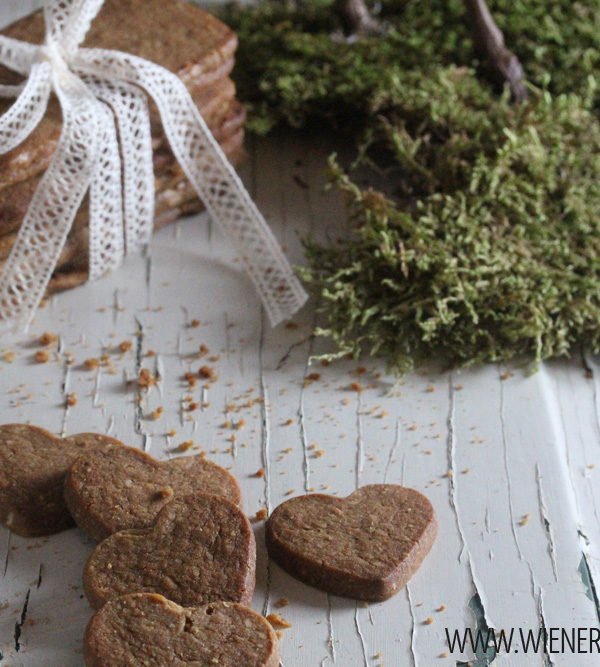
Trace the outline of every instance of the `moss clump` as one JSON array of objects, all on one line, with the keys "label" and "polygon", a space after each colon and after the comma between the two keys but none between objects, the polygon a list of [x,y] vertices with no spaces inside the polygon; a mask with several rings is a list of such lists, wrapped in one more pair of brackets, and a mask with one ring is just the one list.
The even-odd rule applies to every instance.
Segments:
[{"label": "moss clump", "polygon": [[242,97],[250,102],[253,128],[264,132],[278,124],[328,123],[355,136],[359,164],[390,169],[388,194],[358,187],[332,158],[329,164],[332,182],[346,197],[349,214],[348,234],[338,244],[325,248],[307,239],[305,281],[319,297],[326,325],[318,332],[335,340],[341,354],[366,352],[383,355],[393,369],[404,371],[431,356],[459,365],[530,355],[537,360],[566,354],[581,344],[600,350],[600,127],[596,116],[597,86],[593,73],[599,58],[600,2],[574,3],[561,0],[496,1],[491,8],[533,83],[529,102],[516,106],[488,85],[475,60],[460,1],[431,0],[426,14],[418,0],[384,4],[382,17],[391,28],[385,37],[351,43],[330,37],[337,28],[330,4],[313,0],[297,9],[279,3],[227,15],[239,34],[238,81]]}]

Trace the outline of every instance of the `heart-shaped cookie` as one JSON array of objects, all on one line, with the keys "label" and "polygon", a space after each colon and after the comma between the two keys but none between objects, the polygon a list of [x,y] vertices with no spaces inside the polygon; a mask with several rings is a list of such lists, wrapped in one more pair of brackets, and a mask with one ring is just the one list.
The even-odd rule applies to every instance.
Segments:
[{"label": "heart-shaped cookie", "polygon": [[113,534],[97,545],[84,568],[83,577],[84,590],[92,606],[97,609],[107,601],[129,593],[140,592],[159,593],[178,603],[190,606],[220,600],[250,604],[255,584],[256,545],[253,532],[249,522],[237,505],[217,496],[195,494],[176,497],[160,511],[152,527],[120,531]]},{"label": "heart-shaped cookie", "polygon": [[241,493],[235,478],[223,468],[201,456],[180,457],[169,461],[158,461],[146,453],[132,447],[114,447],[93,452],[79,459],[72,465],[65,482],[65,497],[69,510],[80,528],[91,537],[99,541],[120,530],[146,527],[151,525],[158,512],[174,497],[196,493],[219,495],[236,504],[241,503]]},{"label": "heart-shaped cookie", "polygon": [[59,532],[74,525],[63,498],[63,486],[65,477],[74,460],[80,455],[109,445],[113,447],[124,446],[117,440],[104,435],[85,433],[59,439],[47,430],[24,424],[0,425],[0,522],[15,533],[27,537],[42,536]]},{"label": "heart-shaped cookie", "polygon": [[402,588],[418,568],[433,544],[437,531],[437,522],[432,505],[423,495],[414,490],[395,485],[381,484],[362,487],[344,499],[322,494],[305,495],[288,500],[277,507],[268,520],[266,527],[266,542],[269,555],[285,570],[306,583],[338,595],[360,599],[378,601],[389,598]]},{"label": "heart-shaped cookie", "polygon": [[152,667],[173,667],[217,665],[221,667],[279,667],[278,640],[270,624],[260,615],[244,605],[220,601],[193,608],[184,608],[156,594],[139,593],[122,597],[108,603],[92,617],[86,629],[84,641],[84,654],[86,667],[135,667],[146,665]]}]

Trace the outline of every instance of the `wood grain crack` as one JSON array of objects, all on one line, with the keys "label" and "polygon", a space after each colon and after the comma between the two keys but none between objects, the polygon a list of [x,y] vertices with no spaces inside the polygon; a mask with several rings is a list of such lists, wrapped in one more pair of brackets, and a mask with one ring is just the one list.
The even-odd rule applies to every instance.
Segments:
[{"label": "wood grain crack", "polygon": [[358,602],[355,602],[355,607],[354,620],[355,628],[359,638],[361,645],[364,667],[369,667],[367,652],[367,648],[366,641],[362,632],[360,624]]},{"label": "wood grain crack", "polygon": [[391,447],[389,453],[384,472],[383,481],[384,484],[387,483],[388,475],[396,451],[401,442],[400,431],[400,418],[398,417],[395,423],[395,430],[394,439]]},{"label": "wood grain crack", "polygon": [[327,597],[327,611],[328,633],[328,645],[331,658],[333,663],[336,663],[336,659],[335,638],[334,629],[333,614],[331,600],[331,596],[328,592]]},{"label": "wood grain crack", "polygon": [[[267,513],[270,514],[271,510],[270,479],[270,428],[269,405],[268,391],[265,378],[264,361],[265,331],[265,317],[264,308],[261,306],[260,319],[260,323],[259,350],[258,351],[261,407],[261,459],[264,472],[264,500]],[[263,615],[267,614],[269,608],[271,581],[271,565],[270,560],[267,556],[266,567],[266,572],[265,595],[263,605]]]},{"label": "wood grain crack", "polygon": [[[310,359],[312,355],[314,337],[310,336],[308,350],[304,368],[302,385],[300,389],[298,409],[297,413],[299,421],[300,431],[300,436],[303,452],[304,491],[308,493],[311,487],[310,480],[310,468],[306,430],[304,403],[306,389],[307,385],[305,379],[307,376],[310,363]],[[315,321],[313,317],[312,327],[314,328]]]},{"label": "wood grain crack", "polygon": [[538,502],[540,514],[540,517],[546,533],[548,545],[547,546],[548,552],[551,560],[553,573],[555,582],[558,582],[557,566],[556,562],[554,541],[552,527],[549,519],[547,513],[541,474],[539,464],[536,463],[536,481],[538,493]]},{"label": "wood grain crack", "polygon": [[583,553],[578,569],[588,597],[594,604],[598,622],[600,623],[600,602],[597,589],[590,568],[587,555]]},{"label": "wood grain crack", "polygon": [[355,487],[357,490],[360,486],[361,476],[364,464],[364,444],[362,434],[362,429],[361,410],[362,406],[361,393],[357,392],[356,423],[357,434],[356,445],[355,476]]},{"label": "wood grain crack", "polygon": [[417,665],[416,647],[415,649],[417,631],[416,622],[412,597],[408,584],[405,589],[407,601],[409,606],[409,610],[411,621],[411,628],[410,651],[412,663],[413,667]]},{"label": "wood grain crack", "polygon": [[21,646],[21,641],[22,629],[24,624],[26,620],[30,596],[30,590],[28,587],[27,591],[19,620],[15,623],[14,634],[15,650],[19,653]]}]

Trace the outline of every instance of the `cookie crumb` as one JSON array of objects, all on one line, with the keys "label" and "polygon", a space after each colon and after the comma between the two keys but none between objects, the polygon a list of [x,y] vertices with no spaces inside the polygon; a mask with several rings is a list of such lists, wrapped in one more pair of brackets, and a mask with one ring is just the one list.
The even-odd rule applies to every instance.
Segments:
[{"label": "cookie crumb", "polygon": [[352,382],[350,385],[350,389],[353,391],[357,392],[361,392],[363,391],[363,387],[360,383],[356,382]]},{"label": "cookie crumb", "polygon": [[66,402],[67,406],[71,407],[76,405],[77,403],[77,394],[74,392],[72,392],[68,394]]},{"label": "cookie crumb", "polygon": [[40,336],[39,341],[40,345],[44,346],[48,346],[58,341],[58,335],[50,332],[45,332]]},{"label": "cookie crumb", "polygon": [[266,616],[267,621],[275,628],[288,628],[292,627],[291,623],[290,623],[283,617],[278,613],[274,612]]},{"label": "cookie crumb", "polygon": [[159,406],[151,413],[152,419],[157,420],[160,418],[164,411],[162,406]]},{"label": "cookie crumb", "polygon": [[122,341],[118,346],[119,350],[123,353],[127,352],[128,351],[132,348],[132,342],[130,341]]},{"label": "cookie crumb", "polygon": [[254,517],[254,521],[258,522],[266,520],[268,516],[268,512],[266,508],[261,508],[261,509],[257,511]]},{"label": "cookie crumb", "polygon": [[290,602],[288,598],[286,597],[281,597],[275,604],[276,607],[281,608],[288,606]]},{"label": "cookie crumb", "polygon": [[432,617],[428,617],[423,623],[425,625],[429,625],[433,624],[434,621]]},{"label": "cookie crumb", "polygon": [[184,452],[187,451],[194,446],[194,442],[192,440],[188,440],[181,443],[177,446],[176,450],[180,452]]},{"label": "cookie crumb", "polygon": [[191,320],[190,325],[191,328],[195,328],[199,326],[200,325],[200,321],[199,320],[194,318],[194,319]]},{"label": "cookie crumb", "polygon": [[156,384],[156,380],[155,376],[151,373],[149,369],[142,368],[138,377],[137,382],[138,387],[143,388],[150,388]]},{"label": "cookie crumb", "polygon": [[46,363],[50,360],[50,356],[48,352],[45,350],[39,350],[35,353],[34,358],[36,363]]},{"label": "cookie crumb", "polygon": [[216,379],[216,374],[214,369],[209,366],[204,365],[198,371],[199,378],[212,380]]},{"label": "cookie crumb", "polygon": [[83,364],[86,370],[93,370],[98,368],[100,364],[100,361],[96,358],[89,358],[84,361]]},{"label": "cookie crumb", "polygon": [[526,513],[521,519],[519,522],[520,527],[521,526],[525,526],[527,525],[531,515],[530,513]]},{"label": "cookie crumb", "polygon": [[265,474],[265,469],[261,467],[254,474],[255,477],[260,478],[264,478]]},{"label": "cookie crumb", "polygon": [[8,351],[3,354],[3,360],[7,362],[8,363],[12,363],[14,362],[16,357],[14,352],[12,351]]}]

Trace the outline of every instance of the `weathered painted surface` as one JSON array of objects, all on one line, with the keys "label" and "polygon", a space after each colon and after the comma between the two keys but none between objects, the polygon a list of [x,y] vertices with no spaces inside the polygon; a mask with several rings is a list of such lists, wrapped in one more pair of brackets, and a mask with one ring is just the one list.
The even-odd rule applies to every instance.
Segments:
[{"label": "weathered painted surface", "polygon": [[[309,364],[323,344],[308,337],[314,317],[310,306],[294,319],[295,327],[270,328],[249,282],[241,272],[228,243],[203,215],[159,232],[147,257],[131,257],[116,274],[50,300],[26,335],[0,340],[0,422],[30,421],[61,435],[90,430],[107,433],[161,457],[177,456],[176,446],[189,440],[238,476],[249,516],[311,489],[345,495],[364,483],[399,482],[425,492],[437,510],[441,530],[434,549],[405,591],[385,603],[368,605],[327,595],[297,582],[267,560],[261,523],[257,523],[258,571],[254,607],[262,612],[279,611],[292,625],[281,640],[284,666],[342,665],[454,665],[460,659],[502,665],[599,665],[599,654],[524,653],[516,633],[512,654],[449,653],[444,629],[509,628],[598,627],[598,595],[595,582],[600,581],[600,362],[589,358],[543,365],[536,375],[496,366],[458,373],[422,372],[395,384],[377,361]],[[25,540],[0,529],[0,664],[34,666],[81,665],[81,634],[91,614],[81,589],[81,570],[94,545],[75,529],[50,538]],[[298,233],[333,234],[342,217],[340,203],[322,193],[323,149],[290,137],[251,145],[245,180],[293,261],[302,261]],[[38,336],[46,330],[60,336],[47,364],[34,362]],[[215,370],[216,380],[190,389],[182,376],[205,364]],[[160,375],[159,383],[147,392],[138,390],[134,381],[142,367]],[[1,15],[5,20],[25,11],[25,2],[4,4]],[[105,355],[107,362],[89,371],[82,362]],[[130,340],[132,349],[123,353],[116,346]],[[283,596],[291,602],[282,609],[276,605]],[[151,415],[159,407],[164,408],[158,420]],[[199,407],[189,412],[189,396]],[[76,404],[68,406],[68,395],[75,394]]]}]

